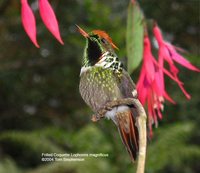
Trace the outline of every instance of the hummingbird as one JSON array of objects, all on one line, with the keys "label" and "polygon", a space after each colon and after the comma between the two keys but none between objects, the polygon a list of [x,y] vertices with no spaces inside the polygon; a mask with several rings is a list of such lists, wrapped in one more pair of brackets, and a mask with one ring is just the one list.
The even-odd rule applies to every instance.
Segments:
[{"label": "hummingbird", "polygon": [[[137,98],[137,93],[135,85],[127,71],[123,67],[122,62],[120,62],[118,57],[115,52],[115,49],[118,49],[116,45],[113,42],[111,38],[105,31],[99,30],[94,30],[88,33],[78,26],[77,25],[79,33],[86,38],[86,43],[83,55],[83,65],[80,72],[80,79],[79,90],[81,95],[83,99],[90,108],[96,113],[103,107],[106,103],[114,101],[118,99],[129,98]],[[139,148],[138,139],[139,141],[138,129],[136,125],[136,121],[137,113],[134,107],[130,107],[129,105],[122,105],[114,107],[110,110],[105,113],[105,117],[112,120],[116,124],[123,143],[130,156],[132,163],[136,160],[138,154]]]}]

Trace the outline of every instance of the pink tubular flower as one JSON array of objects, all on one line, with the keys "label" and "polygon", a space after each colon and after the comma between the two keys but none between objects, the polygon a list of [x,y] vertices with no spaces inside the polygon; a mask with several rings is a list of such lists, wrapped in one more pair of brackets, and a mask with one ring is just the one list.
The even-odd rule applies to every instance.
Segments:
[{"label": "pink tubular flower", "polygon": [[170,67],[170,71],[174,77],[175,78],[177,79],[177,82],[180,88],[186,97],[188,99],[192,98],[191,97],[184,88],[183,86],[184,84],[179,80],[178,75],[179,71],[177,67],[175,66],[174,61],[191,70],[195,71],[200,72],[200,69],[194,66],[187,60],[176,51],[179,49],[180,51],[180,49],[174,46],[164,40],[162,36],[161,32],[158,26],[157,27],[156,23],[153,29],[154,35],[158,43],[159,47],[159,61],[167,61]]},{"label": "pink tubular flower", "polygon": [[23,26],[25,30],[25,31],[31,40],[34,44],[35,46],[39,48],[39,46],[37,42],[36,35],[36,23],[35,18],[31,9],[27,1],[28,0],[21,0],[21,6],[22,4],[21,13],[21,17]]},{"label": "pink tubular flower", "polygon": [[61,38],[59,29],[57,20],[53,10],[50,4],[49,4],[48,0],[39,0],[39,9],[41,17],[44,23],[49,30],[61,44],[64,44]]},{"label": "pink tubular flower", "polygon": [[168,95],[165,90],[164,85],[164,76],[163,72],[166,71],[163,67],[163,62],[157,63],[151,52],[151,47],[150,42],[148,36],[145,36],[144,41],[143,62],[142,67],[137,85],[138,95],[139,100],[142,104],[143,105],[147,104],[148,112],[148,124],[150,132],[150,136],[152,136],[152,125],[154,122],[157,127],[158,122],[158,118],[162,120],[162,114],[164,98],[165,98],[172,102],[173,103],[175,103]]}]

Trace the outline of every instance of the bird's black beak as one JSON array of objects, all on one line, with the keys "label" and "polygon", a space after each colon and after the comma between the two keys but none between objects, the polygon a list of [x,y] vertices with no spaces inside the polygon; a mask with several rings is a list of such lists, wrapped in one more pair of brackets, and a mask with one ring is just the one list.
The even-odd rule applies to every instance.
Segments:
[{"label": "bird's black beak", "polygon": [[82,29],[82,28],[77,25],[75,26],[79,29],[78,30],[80,33],[82,35],[86,38],[90,37],[89,36],[89,34]]}]

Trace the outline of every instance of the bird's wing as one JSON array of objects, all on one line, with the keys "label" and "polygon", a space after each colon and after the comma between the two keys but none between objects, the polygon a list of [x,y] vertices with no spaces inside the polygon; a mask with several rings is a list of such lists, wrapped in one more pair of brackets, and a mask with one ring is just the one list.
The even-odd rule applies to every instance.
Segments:
[{"label": "bird's wing", "polygon": [[121,94],[122,94],[124,98],[137,98],[137,94],[136,87],[130,76],[127,71],[123,70],[122,73],[122,75],[120,79],[119,90],[120,88]]}]

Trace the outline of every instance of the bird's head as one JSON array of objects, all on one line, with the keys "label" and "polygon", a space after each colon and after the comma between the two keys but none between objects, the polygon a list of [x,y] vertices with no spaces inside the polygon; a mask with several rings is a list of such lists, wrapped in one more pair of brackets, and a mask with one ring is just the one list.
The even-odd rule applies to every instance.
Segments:
[{"label": "bird's head", "polygon": [[101,60],[102,56],[105,52],[109,52],[115,54],[114,51],[114,49],[118,49],[116,45],[113,42],[111,38],[105,31],[99,30],[93,30],[93,31],[88,33],[78,26],[77,26],[80,33],[80,34],[86,38],[86,44],[84,52],[84,65],[88,66],[92,66],[96,64],[97,62]]}]

